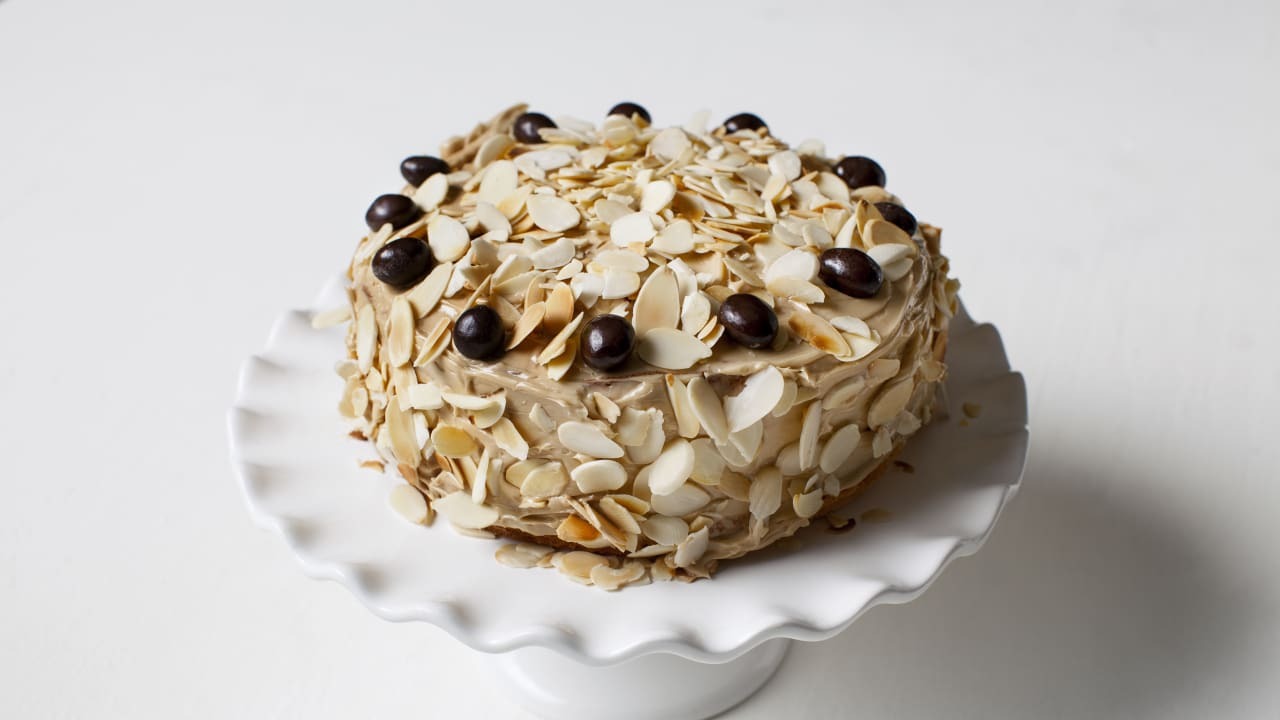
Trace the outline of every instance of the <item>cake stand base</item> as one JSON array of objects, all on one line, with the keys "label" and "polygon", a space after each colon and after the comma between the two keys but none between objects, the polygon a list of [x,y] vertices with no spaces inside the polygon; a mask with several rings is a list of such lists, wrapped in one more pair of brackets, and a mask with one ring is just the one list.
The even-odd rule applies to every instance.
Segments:
[{"label": "cake stand base", "polygon": [[649,654],[609,666],[588,666],[544,648],[531,647],[489,657],[488,662],[510,681],[505,684],[516,703],[542,717],[558,720],[598,720],[603,717],[613,720],[700,720],[719,714],[748,698],[770,679],[783,660],[792,641],[777,637],[724,664],[705,664],[666,653]]}]

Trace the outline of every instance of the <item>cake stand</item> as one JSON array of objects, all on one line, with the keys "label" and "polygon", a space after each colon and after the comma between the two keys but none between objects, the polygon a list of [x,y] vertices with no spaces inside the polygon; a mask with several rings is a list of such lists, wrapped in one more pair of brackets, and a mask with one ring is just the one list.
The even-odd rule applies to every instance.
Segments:
[{"label": "cake stand", "polygon": [[[945,396],[949,411],[912,438],[892,470],[836,516],[857,521],[837,532],[824,520],[772,548],[723,565],[713,579],[693,583],[661,582],[610,593],[572,583],[552,569],[508,569],[492,559],[499,542],[457,535],[439,518],[431,528],[411,525],[392,513],[386,497],[400,478],[357,467],[360,460],[375,458],[369,443],[350,439],[335,407],[343,384],[332,368],[344,352],[344,328],[312,329],[313,313],[345,304],[342,281],[333,280],[309,308],[286,313],[274,326],[265,351],[244,364],[229,421],[231,458],[256,523],[281,534],[309,576],[340,582],[376,614],[391,621],[425,621],[441,627],[463,643],[492,657],[519,704],[545,718],[707,718],[745,699],[773,676],[792,640],[817,641],[835,636],[874,604],[907,602],[925,590],[951,559],[976,552],[1021,481],[1028,443],[1026,396],[1022,376],[1011,371],[995,327],[973,322],[962,309],[952,325]],[[663,688],[663,692],[635,692],[635,688]]]}]

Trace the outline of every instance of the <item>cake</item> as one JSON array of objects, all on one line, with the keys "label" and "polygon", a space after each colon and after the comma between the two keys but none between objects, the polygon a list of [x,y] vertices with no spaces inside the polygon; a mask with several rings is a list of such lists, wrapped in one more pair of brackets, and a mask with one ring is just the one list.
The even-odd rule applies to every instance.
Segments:
[{"label": "cake", "polygon": [[535,113],[518,104],[441,145],[440,155],[408,157],[400,167],[407,185],[374,201],[349,270],[349,357],[337,365],[345,384],[339,410],[407,482],[392,493],[392,505],[413,521],[428,523],[438,514],[464,533],[513,539],[496,554],[508,566],[556,566],[575,579],[610,589],[657,579],[709,577],[719,564],[787,538],[848,500],[889,468],[895,454],[934,414],[958,283],[948,278],[938,228],[921,223],[886,189],[882,167],[862,155],[828,159],[821,142],[787,146],[755,115],[743,112],[708,130],[706,112],[679,126],[660,126],[638,105],[623,102],[596,124]]}]

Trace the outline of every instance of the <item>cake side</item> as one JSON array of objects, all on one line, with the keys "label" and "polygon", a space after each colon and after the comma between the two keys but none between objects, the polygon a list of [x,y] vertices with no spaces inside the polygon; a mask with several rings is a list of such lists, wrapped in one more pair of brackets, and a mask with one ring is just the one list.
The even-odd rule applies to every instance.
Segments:
[{"label": "cake side", "polygon": [[[366,235],[352,261],[350,359],[339,368],[348,381],[340,409],[455,526],[629,558],[607,565],[616,574],[635,575],[635,559],[664,565],[660,575],[706,576],[720,559],[740,556],[790,535],[855,491],[931,416],[936,387],[944,376],[945,331],[956,302],[936,228],[893,225],[874,203],[897,203],[880,185],[860,185],[837,176],[814,142],[790,149],[763,129],[652,128],[639,117],[610,116],[598,130],[578,122],[538,128],[538,142],[517,142],[524,109],[518,105],[443,148],[447,167],[402,190],[413,206]],[[622,318],[636,329],[635,353],[606,370],[597,369],[581,345],[592,322],[605,314]],[[400,238],[424,238],[434,261],[411,286],[393,287],[375,272],[375,254]],[[764,302],[779,326],[767,347],[744,347],[720,310],[729,299],[747,293]],[[884,281],[860,298],[837,289],[845,279],[825,274],[831,248],[851,248],[872,259]],[[455,320],[481,305],[501,322],[501,355],[493,359],[468,358],[470,337],[455,339]]]}]

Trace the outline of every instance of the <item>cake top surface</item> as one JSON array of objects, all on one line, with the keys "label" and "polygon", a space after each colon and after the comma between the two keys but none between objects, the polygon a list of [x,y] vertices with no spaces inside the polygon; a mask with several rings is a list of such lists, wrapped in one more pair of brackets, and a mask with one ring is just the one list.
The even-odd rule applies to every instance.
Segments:
[{"label": "cake top surface", "polygon": [[[509,373],[555,381],[703,370],[709,362],[726,374],[747,375],[765,366],[802,367],[818,362],[857,362],[897,330],[911,298],[924,290],[925,241],[937,243],[936,230],[918,223],[884,187],[884,173],[872,159],[855,156],[831,161],[820,142],[808,141],[792,147],[772,135],[760,119],[743,113],[710,130],[705,112],[679,127],[650,125],[643,109],[634,105],[595,124],[562,116],[553,121],[518,104],[442,147],[441,158],[412,157],[401,167],[409,184],[401,195],[383,196],[369,209],[371,233],[360,246],[352,266],[357,310],[368,306],[369,319],[357,323],[357,348],[378,343],[374,312],[390,319],[383,340],[391,349],[420,347],[414,366],[449,352],[451,324],[454,354],[476,335],[476,353]],[[399,289],[378,276],[379,257],[400,238],[418,238],[431,251],[425,260],[391,258],[417,268]],[[586,329],[603,314],[623,317],[634,331],[634,352],[616,367],[600,370],[600,345],[621,342],[616,328]],[[458,322],[464,312],[479,305],[489,307],[506,328],[494,347],[484,350],[485,323]]]}]

